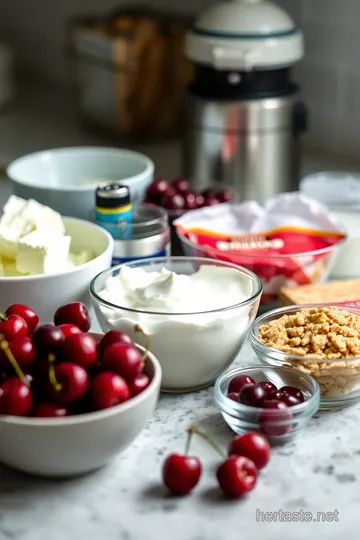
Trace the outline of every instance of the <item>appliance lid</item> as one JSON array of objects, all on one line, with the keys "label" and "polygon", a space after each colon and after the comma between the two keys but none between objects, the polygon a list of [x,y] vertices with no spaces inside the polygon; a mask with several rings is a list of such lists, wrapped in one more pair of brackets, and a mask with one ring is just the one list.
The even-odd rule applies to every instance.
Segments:
[{"label": "appliance lid", "polygon": [[210,65],[217,69],[234,70],[267,69],[279,68],[292,65],[301,59],[303,55],[303,36],[289,15],[279,7],[272,3],[262,0],[223,0],[202,13],[187,36],[187,56],[195,62]]}]

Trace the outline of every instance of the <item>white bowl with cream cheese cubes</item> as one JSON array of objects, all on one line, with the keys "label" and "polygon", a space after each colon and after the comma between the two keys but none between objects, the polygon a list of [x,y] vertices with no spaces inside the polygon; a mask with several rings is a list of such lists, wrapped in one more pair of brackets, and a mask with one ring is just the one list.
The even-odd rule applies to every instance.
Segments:
[{"label": "white bowl with cream cheese cubes", "polygon": [[142,344],[149,347],[159,360],[163,371],[162,391],[179,392],[194,391],[211,385],[219,375],[231,365],[240,351],[248,330],[256,315],[262,291],[261,282],[255,274],[241,267],[224,262],[194,257],[166,257],[146,259],[124,264],[103,272],[91,281],[90,290],[96,315],[103,330],[121,329]]},{"label": "white bowl with cream cheese cubes", "polygon": [[88,287],[92,278],[103,270],[110,267],[114,245],[113,240],[107,231],[89,222],[73,218],[64,218],[56,212],[32,199],[26,200],[12,195],[4,206],[0,221],[0,309],[18,303],[32,306],[38,313],[43,322],[49,322],[58,306],[73,301],[82,301],[89,305]]}]

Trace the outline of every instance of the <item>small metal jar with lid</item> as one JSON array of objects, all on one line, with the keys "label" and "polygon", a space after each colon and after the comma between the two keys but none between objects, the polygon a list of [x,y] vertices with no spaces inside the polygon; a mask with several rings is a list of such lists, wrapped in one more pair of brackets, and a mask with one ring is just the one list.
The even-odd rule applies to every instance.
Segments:
[{"label": "small metal jar with lid", "polygon": [[134,206],[132,210],[132,221],[127,231],[121,230],[122,237],[116,236],[112,265],[115,265],[140,259],[166,256],[170,255],[170,230],[167,213],[162,208],[148,204],[140,204]]},{"label": "small metal jar with lid", "polygon": [[117,183],[107,183],[98,187],[96,191],[96,213],[95,217],[96,223],[104,228],[116,239],[128,237],[131,231],[132,217],[132,208],[129,189],[127,186],[123,186]]}]

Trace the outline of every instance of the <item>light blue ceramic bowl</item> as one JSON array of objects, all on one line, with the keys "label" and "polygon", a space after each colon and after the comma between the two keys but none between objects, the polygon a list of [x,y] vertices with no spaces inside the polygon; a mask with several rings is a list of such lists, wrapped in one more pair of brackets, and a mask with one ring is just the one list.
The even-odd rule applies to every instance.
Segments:
[{"label": "light blue ceramic bowl", "polygon": [[144,198],[146,190],[153,180],[154,172],[154,163],[145,155],[135,152],[122,149],[102,147],[70,147],[41,151],[18,158],[10,164],[7,170],[7,175],[11,181],[14,194],[25,199],[33,198],[39,202],[50,207],[64,215],[88,220],[93,218],[95,201],[95,190],[100,181],[118,181],[129,187],[132,203],[140,202]]}]

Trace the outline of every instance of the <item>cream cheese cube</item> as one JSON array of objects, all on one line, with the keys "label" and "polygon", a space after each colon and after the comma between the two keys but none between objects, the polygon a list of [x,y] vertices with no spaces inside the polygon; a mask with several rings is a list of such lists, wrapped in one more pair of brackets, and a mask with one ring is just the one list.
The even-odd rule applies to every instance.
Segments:
[{"label": "cream cheese cube", "polygon": [[50,231],[44,235],[44,231],[37,230],[20,239],[18,252],[16,258],[16,262],[17,270],[22,273],[35,275],[42,274],[48,274],[60,272],[66,270],[70,248],[71,238],[68,236],[57,235]]},{"label": "cream cheese cube", "polygon": [[20,239],[35,230],[40,230],[48,233],[59,234],[64,234],[65,230],[60,214],[47,207],[42,205],[31,199],[28,201],[12,195],[4,206],[3,214],[0,220],[0,255],[9,259],[15,259],[18,249],[18,244]]}]

